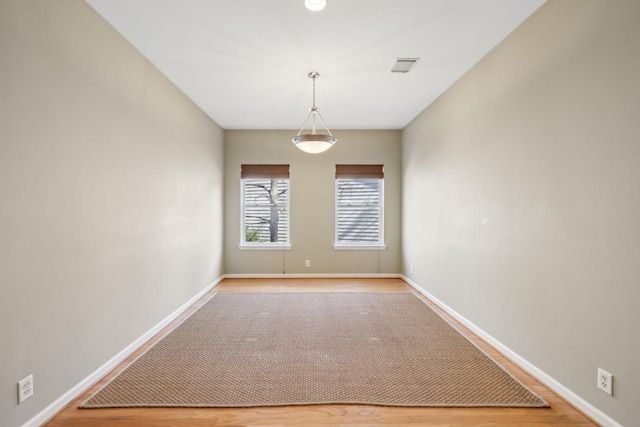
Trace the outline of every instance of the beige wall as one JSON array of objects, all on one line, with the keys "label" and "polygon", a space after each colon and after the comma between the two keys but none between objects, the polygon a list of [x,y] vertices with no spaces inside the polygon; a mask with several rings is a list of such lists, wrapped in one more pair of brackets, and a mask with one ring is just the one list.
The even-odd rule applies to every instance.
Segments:
[{"label": "beige wall", "polygon": [[[225,274],[344,274],[400,273],[400,138],[401,132],[397,130],[363,131],[333,131],[338,140],[336,145],[324,153],[313,155],[300,151],[289,141],[298,131],[272,131],[226,130],[225,138]],[[292,249],[288,251],[259,251],[239,250],[240,236],[240,164],[290,164],[291,214],[291,237]],[[385,178],[385,234],[386,250],[334,251],[335,164],[369,164],[384,164]],[[311,268],[305,268],[303,262],[308,258],[311,262]]]},{"label": "beige wall", "polygon": [[[0,425],[10,427],[26,422],[207,286],[222,273],[222,130],[196,107],[82,0],[0,0]],[[16,382],[33,373],[35,396],[17,406]]]},{"label": "beige wall", "polygon": [[[640,1],[550,0],[403,131],[403,268],[408,277],[539,368],[623,425],[637,425],[640,418],[640,373],[638,369],[640,310],[640,119]],[[595,388],[597,366],[615,374],[613,398]]]},{"label": "beige wall", "polygon": [[[327,153],[313,156],[300,152],[288,141],[295,131],[271,131],[259,139],[256,131],[225,131],[223,180],[223,132],[81,0],[0,2],[0,426],[20,426],[222,274],[331,274],[396,273],[400,271],[538,367],[623,424],[634,425],[640,417],[637,359],[640,350],[637,338],[640,260],[640,164],[639,3],[633,1],[551,0],[402,132],[402,166],[400,158],[401,131],[335,131],[339,143]],[[239,172],[241,163],[289,163],[291,167],[292,250],[285,252],[239,251]],[[334,165],[338,163],[384,163],[386,251],[337,251],[333,250]],[[613,399],[595,389],[595,371],[599,365],[616,375]],[[16,381],[33,372],[36,395],[18,407],[16,403]]]}]

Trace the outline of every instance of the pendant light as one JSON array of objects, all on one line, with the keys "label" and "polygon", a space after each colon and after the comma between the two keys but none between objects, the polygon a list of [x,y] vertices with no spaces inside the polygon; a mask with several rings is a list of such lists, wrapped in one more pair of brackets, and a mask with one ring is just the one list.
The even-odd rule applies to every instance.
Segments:
[{"label": "pendant light", "polygon": [[319,11],[325,8],[326,4],[326,0],[305,0],[304,4],[306,8],[312,11]]},{"label": "pendant light", "polygon": [[[337,140],[331,133],[315,104],[315,81],[319,76],[318,72],[312,71],[307,76],[313,79],[313,104],[305,121],[297,136],[290,140],[300,149],[308,153],[315,154],[323,152],[332,147],[337,141]],[[320,134],[316,133],[316,116],[318,117],[328,134]],[[311,118],[311,134],[302,134],[305,127]]]}]

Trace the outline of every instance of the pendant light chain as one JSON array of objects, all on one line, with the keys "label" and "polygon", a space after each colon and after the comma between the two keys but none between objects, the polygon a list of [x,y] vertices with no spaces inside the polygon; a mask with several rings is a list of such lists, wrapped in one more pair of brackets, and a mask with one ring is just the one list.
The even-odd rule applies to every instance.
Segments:
[{"label": "pendant light chain", "polygon": [[316,123],[316,115],[320,115],[321,121],[322,119],[319,110],[316,106],[316,78],[319,77],[319,73],[314,71],[307,75],[312,78],[313,95],[312,99],[313,103],[311,110],[310,108],[311,115],[312,133],[315,134],[317,130]]},{"label": "pendant light chain", "polygon": [[316,107],[316,81],[317,75],[315,74],[312,75],[313,83],[313,107],[312,107],[315,111]]}]

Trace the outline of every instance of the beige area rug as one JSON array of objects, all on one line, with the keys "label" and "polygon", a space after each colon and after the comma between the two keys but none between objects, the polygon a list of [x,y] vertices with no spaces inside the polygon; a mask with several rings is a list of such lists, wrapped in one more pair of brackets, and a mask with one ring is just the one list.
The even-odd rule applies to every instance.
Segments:
[{"label": "beige area rug", "polygon": [[219,293],[82,404],[81,408],[127,407],[239,407],[326,404],[366,404],[396,406],[472,406],[547,407],[547,403],[520,383],[451,326],[412,293]]}]

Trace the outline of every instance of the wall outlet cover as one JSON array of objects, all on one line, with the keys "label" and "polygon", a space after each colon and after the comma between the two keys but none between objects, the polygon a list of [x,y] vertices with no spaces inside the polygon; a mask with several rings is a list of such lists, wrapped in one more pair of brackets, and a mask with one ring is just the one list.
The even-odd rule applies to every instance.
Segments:
[{"label": "wall outlet cover", "polygon": [[598,380],[597,387],[604,392],[612,396],[613,394],[613,375],[610,373],[598,367]]},{"label": "wall outlet cover", "polygon": [[33,382],[33,375],[29,375],[29,376],[18,382],[18,403],[20,404],[25,400],[29,398],[34,395]]}]

